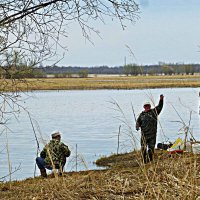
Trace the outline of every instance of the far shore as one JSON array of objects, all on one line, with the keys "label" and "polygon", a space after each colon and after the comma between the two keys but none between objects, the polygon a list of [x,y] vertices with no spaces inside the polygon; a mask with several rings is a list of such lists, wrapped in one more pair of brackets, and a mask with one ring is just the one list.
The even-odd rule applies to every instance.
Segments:
[{"label": "far shore", "polygon": [[4,79],[0,79],[0,87],[1,91],[22,91],[43,90],[85,90],[108,89],[136,89],[159,88],[173,88],[194,87],[192,88],[200,87],[200,75],[184,75],[162,76],[113,76],[106,75],[108,76],[102,76],[83,78],[50,78],[18,79],[12,80]]}]

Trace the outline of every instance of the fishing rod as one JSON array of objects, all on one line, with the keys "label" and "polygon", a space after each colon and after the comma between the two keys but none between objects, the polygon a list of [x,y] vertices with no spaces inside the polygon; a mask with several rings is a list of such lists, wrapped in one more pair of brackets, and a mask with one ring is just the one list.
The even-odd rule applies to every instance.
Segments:
[{"label": "fishing rod", "polygon": [[[39,152],[40,152],[40,148],[38,139],[36,133],[33,123],[32,119],[29,112],[27,111],[29,118],[29,119],[31,123],[31,124],[34,134],[37,146],[37,151],[36,155],[37,153],[36,157],[37,157]],[[34,172],[34,176],[35,178],[36,170],[36,164],[35,162]]]},{"label": "fishing rod", "polygon": [[137,122],[137,121],[134,109],[132,102],[131,101],[131,105],[134,118],[135,122]]}]

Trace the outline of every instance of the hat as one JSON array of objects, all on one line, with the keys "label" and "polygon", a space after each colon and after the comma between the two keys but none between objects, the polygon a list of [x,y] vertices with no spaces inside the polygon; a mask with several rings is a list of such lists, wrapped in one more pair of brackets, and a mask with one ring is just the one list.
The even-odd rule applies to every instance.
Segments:
[{"label": "hat", "polygon": [[151,103],[150,102],[146,102],[145,101],[144,106],[146,105],[150,105],[151,107]]},{"label": "hat", "polygon": [[60,132],[56,130],[57,131],[53,131],[51,134],[52,138],[59,136],[61,136],[61,133]]}]

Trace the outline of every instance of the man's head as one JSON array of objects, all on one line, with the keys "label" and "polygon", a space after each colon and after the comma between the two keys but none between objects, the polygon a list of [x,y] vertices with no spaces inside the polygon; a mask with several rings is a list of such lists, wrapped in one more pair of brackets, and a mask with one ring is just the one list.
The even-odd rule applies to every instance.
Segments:
[{"label": "man's head", "polygon": [[54,139],[55,139],[60,141],[61,137],[61,135],[59,131],[53,131],[51,135],[53,140]]},{"label": "man's head", "polygon": [[144,111],[147,112],[151,109],[151,105],[150,102],[145,102],[143,106],[144,107]]}]

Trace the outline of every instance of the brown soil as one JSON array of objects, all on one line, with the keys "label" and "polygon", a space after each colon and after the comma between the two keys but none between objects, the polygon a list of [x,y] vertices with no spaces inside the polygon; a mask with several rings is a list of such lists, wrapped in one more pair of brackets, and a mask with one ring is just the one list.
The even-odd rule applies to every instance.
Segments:
[{"label": "brown soil", "polygon": [[55,199],[72,199],[76,200],[89,199],[93,200],[98,199],[104,200],[139,199],[196,199],[200,198],[200,155],[194,155],[186,153],[177,155],[169,156],[165,151],[157,151],[154,162],[144,165],[141,161],[139,153],[135,152],[118,155],[113,155],[107,158],[102,158],[97,161],[97,165],[109,166],[109,168],[102,170],[95,170],[76,172],[69,172],[60,177],[56,173],[56,178],[53,174],[45,178],[40,177],[27,179],[23,181],[17,181],[0,184],[0,190],[1,192],[0,199],[30,199],[34,200]]}]

